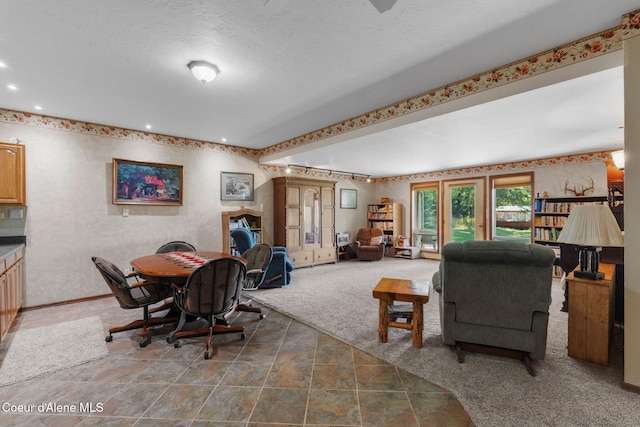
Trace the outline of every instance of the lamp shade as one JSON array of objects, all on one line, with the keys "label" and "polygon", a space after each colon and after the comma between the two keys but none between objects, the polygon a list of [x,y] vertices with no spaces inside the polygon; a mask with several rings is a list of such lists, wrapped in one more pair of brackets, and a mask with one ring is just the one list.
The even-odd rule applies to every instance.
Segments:
[{"label": "lamp shade", "polygon": [[614,163],[617,168],[621,170],[624,170],[625,165],[625,161],[624,150],[619,150],[611,153],[611,156]]},{"label": "lamp shade", "polygon": [[206,61],[191,61],[187,66],[191,71],[195,78],[204,84],[210,82],[215,79],[216,76],[219,72],[218,68],[213,64]]},{"label": "lamp shade", "polygon": [[586,204],[575,206],[572,210],[560,234],[557,239],[557,242],[589,247],[615,247],[624,246],[624,238],[613,214],[607,205]]}]

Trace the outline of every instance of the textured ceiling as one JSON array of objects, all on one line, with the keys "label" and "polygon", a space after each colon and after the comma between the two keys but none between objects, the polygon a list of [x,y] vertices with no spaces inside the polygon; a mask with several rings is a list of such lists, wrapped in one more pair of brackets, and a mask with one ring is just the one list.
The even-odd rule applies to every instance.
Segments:
[{"label": "textured ceiling", "polygon": [[[398,0],[390,10],[380,13],[369,0],[233,0],[137,0],[44,2],[40,0],[3,0],[0,4],[0,61],[7,65],[0,69],[0,107],[144,131],[148,123],[152,132],[216,142],[252,148],[264,148],[406,98],[618,25],[622,15],[640,7],[640,0],[506,0],[450,1]],[[621,71],[613,70],[563,89],[562,85],[548,87],[512,100],[500,100],[414,123],[380,134],[344,140],[322,149],[315,148],[268,158],[272,164],[296,163],[381,176],[535,157],[541,153],[560,154],[621,147],[618,125],[623,124]],[[185,64],[192,60],[208,60],[222,71],[213,82],[202,86],[190,74]],[[619,56],[601,69],[622,65]],[[517,102],[527,103],[527,114],[512,114],[526,109]],[[602,105],[611,106],[602,114],[595,114]],[[14,92],[5,88],[10,82],[18,87]]]}]

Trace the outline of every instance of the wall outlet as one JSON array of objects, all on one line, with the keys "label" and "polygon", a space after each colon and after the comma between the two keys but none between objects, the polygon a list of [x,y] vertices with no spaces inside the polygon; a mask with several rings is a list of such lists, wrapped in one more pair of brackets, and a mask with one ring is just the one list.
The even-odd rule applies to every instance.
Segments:
[{"label": "wall outlet", "polygon": [[12,219],[20,219],[24,218],[24,214],[22,209],[10,209],[9,212],[9,217]]},{"label": "wall outlet", "polygon": [[129,209],[125,208],[124,208],[122,212],[123,217],[128,217],[129,215]]},{"label": "wall outlet", "polygon": [[0,219],[4,219],[5,217],[5,216],[4,212],[0,212]]}]

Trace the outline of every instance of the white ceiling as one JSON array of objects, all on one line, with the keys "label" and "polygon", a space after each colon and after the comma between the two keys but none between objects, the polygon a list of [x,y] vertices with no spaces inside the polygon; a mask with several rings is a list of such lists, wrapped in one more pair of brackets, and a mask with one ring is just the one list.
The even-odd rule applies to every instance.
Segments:
[{"label": "white ceiling", "polygon": [[[37,0],[3,0],[0,4],[0,58],[0,107],[138,130],[150,123],[152,132],[216,142],[252,148],[263,148],[415,95],[618,25],[623,14],[640,8],[640,0],[474,0],[398,0],[391,9],[381,14],[368,0],[183,0],[66,0],[60,3]],[[610,54],[594,68],[558,74],[560,80],[600,71],[562,84],[539,79],[509,90],[524,91],[542,87],[522,94],[501,93],[492,101],[474,95],[470,101],[484,104],[451,103],[458,111],[433,110],[414,122],[368,135],[358,134],[321,147],[317,144],[264,159],[272,164],[293,163],[378,176],[389,176],[622,147],[623,101],[621,55]],[[202,86],[190,74],[185,64],[192,60],[206,60],[217,65],[221,72],[214,82]],[[19,88],[13,92],[5,87],[10,82]]]}]

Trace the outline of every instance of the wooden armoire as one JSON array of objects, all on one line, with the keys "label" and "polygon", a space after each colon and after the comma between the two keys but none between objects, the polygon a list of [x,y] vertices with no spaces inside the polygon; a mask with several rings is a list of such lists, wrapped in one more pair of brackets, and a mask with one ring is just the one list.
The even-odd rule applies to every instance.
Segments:
[{"label": "wooden armoire", "polygon": [[285,246],[289,256],[295,267],[302,267],[336,262],[335,236],[335,181],[321,180],[285,176],[273,179],[274,199],[274,246]]}]

